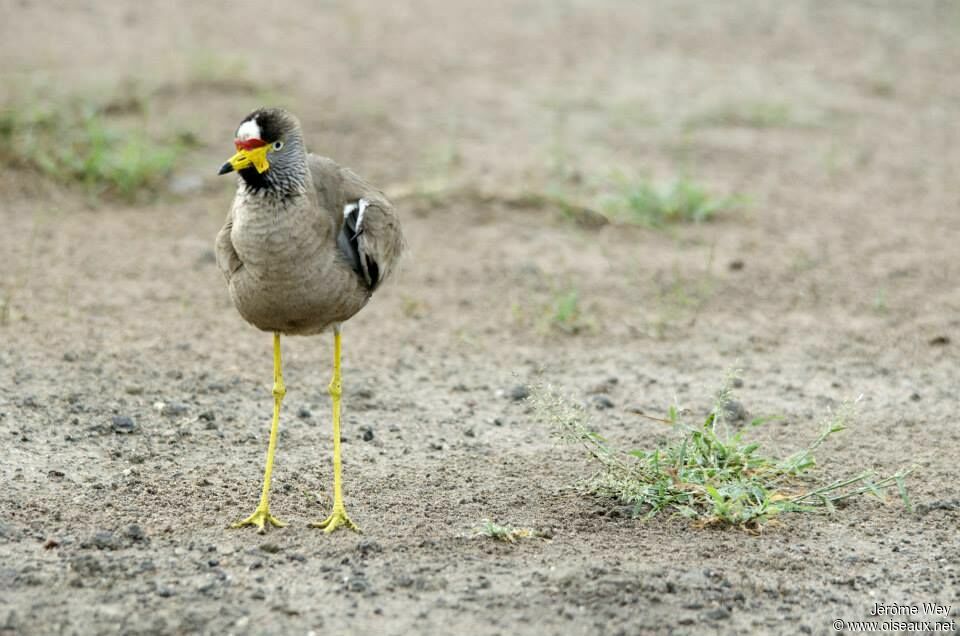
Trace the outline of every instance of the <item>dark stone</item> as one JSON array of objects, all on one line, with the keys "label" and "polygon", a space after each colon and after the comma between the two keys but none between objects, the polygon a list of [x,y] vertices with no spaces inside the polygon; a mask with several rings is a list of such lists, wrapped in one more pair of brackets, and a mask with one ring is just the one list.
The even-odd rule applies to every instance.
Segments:
[{"label": "dark stone", "polygon": [[378,542],[370,540],[361,540],[357,545],[356,550],[362,557],[366,557],[373,553],[380,553],[384,550]]},{"label": "dark stone", "polygon": [[119,547],[119,542],[112,532],[106,531],[98,531],[93,536],[81,543],[81,548],[96,548],[102,550],[113,550]]},{"label": "dark stone", "polygon": [[103,566],[97,558],[90,556],[80,556],[70,559],[69,564],[71,569],[83,578],[91,578],[103,573]]},{"label": "dark stone", "polygon": [[131,417],[124,415],[113,416],[111,423],[111,427],[114,433],[123,434],[133,433],[136,429],[136,425],[134,421]]},{"label": "dark stone", "polygon": [[347,579],[346,584],[346,589],[351,592],[365,592],[370,589],[370,583],[361,575],[354,575]]},{"label": "dark stone", "polygon": [[594,407],[598,410],[602,410],[614,408],[614,402],[610,398],[610,397],[604,394],[600,394],[592,396],[591,401]]},{"label": "dark stone", "polygon": [[529,397],[530,393],[529,388],[525,385],[516,385],[508,391],[509,398],[514,401],[522,401]]},{"label": "dark stone", "polygon": [[124,531],[123,536],[133,542],[144,542],[147,538],[143,529],[138,524],[130,524]]},{"label": "dark stone", "polygon": [[372,427],[363,427],[362,431],[362,437],[363,441],[368,442],[374,440],[374,433]]},{"label": "dark stone", "polygon": [[730,399],[724,403],[724,416],[731,422],[745,422],[748,418],[748,414],[744,406],[737,400]]},{"label": "dark stone", "polygon": [[362,387],[358,388],[351,393],[351,397],[356,399],[367,400],[372,399],[374,395],[373,391],[368,388]]},{"label": "dark stone", "polygon": [[731,614],[730,611],[722,607],[718,607],[713,609],[706,612],[703,616],[708,620],[721,620],[725,619],[730,618]]},{"label": "dark stone", "polygon": [[167,417],[171,417],[180,416],[186,414],[188,410],[187,406],[181,403],[171,402],[163,405],[160,410],[160,414]]}]

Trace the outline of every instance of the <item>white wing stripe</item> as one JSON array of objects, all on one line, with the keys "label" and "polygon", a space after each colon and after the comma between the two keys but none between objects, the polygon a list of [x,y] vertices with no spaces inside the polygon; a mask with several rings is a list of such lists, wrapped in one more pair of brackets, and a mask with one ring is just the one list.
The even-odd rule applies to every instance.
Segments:
[{"label": "white wing stripe", "polygon": [[362,198],[358,201],[359,212],[356,226],[358,234],[362,230],[362,226],[364,211],[368,207],[369,203],[366,199]]}]

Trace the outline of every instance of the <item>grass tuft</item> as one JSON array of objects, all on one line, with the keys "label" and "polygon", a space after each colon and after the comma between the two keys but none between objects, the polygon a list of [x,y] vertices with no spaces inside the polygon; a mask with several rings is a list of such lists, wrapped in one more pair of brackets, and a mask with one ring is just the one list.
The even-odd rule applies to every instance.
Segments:
[{"label": "grass tuft", "polygon": [[721,104],[688,119],[685,124],[688,129],[712,127],[737,127],[762,129],[812,125],[812,122],[801,119],[789,104],[781,102],[761,101],[746,101]]},{"label": "grass tuft", "polygon": [[584,328],[581,312],[578,289],[573,288],[556,295],[551,302],[552,312],[549,317],[549,323],[552,328],[564,333],[575,334]]},{"label": "grass tuft", "polygon": [[83,186],[95,195],[107,194],[131,201],[142,193],[156,191],[170,174],[185,144],[183,140],[161,141],[150,139],[140,127],[119,125],[109,114],[112,110],[111,103],[100,105],[70,99],[43,106],[6,106],[0,113],[0,141],[15,150],[14,161],[21,166],[37,170],[55,181]]},{"label": "grass tuft", "polygon": [[530,398],[539,417],[550,425],[561,440],[581,446],[593,462],[599,465],[597,472],[582,483],[586,491],[602,498],[633,506],[635,514],[649,518],[666,511],[681,515],[704,525],[724,525],[756,529],[788,512],[833,511],[837,503],[856,496],[867,494],[883,498],[888,491],[896,492],[909,510],[910,504],[904,480],[911,470],[902,470],[888,477],[879,477],[870,470],[811,489],[804,489],[798,478],[816,467],[814,452],[831,436],[846,429],[856,413],[854,404],[845,404],[836,414],[824,421],[816,438],[805,448],[780,460],[760,453],[759,444],[745,439],[745,430],[764,424],[763,418],[755,420],[745,429],[731,433],[726,421],[726,407],[732,399],[732,374],[717,395],[713,407],[703,423],[694,424],[682,423],[678,408],[672,406],[665,419],[653,418],[670,426],[674,432],[673,440],[658,448],[625,452],[615,448],[587,426],[588,416],[583,409],[570,403],[548,388],[535,387]]},{"label": "grass tuft", "polygon": [[701,186],[687,179],[682,178],[666,184],[654,184],[645,180],[623,182],[619,193],[608,201],[609,215],[624,221],[657,228],[674,223],[699,223],[709,221],[719,214],[733,210],[742,204],[742,200],[735,196],[720,197],[711,193]]},{"label": "grass tuft", "polygon": [[481,526],[476,532],[475,536],[481,536],[507,543],[514,543],[521,539],[533,538],[539,535],[531,528],[515,528],[509,525],[500,525],[488,519],[484,519]]},{"label": "grass tuft", "polygon": [[596,327],[596,321],[590,313],[589,308],[584,305],[580,291],[574,286],[567,285],[555,288],[544,305],[538,310],[541,316],[537,329],[544,334],[560,334],[566,336],[573,336],[592,332]]}]

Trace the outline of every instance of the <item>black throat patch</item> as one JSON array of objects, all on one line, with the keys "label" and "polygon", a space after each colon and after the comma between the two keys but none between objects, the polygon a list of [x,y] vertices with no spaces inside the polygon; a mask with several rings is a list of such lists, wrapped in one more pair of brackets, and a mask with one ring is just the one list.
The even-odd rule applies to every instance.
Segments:
[{"label": "black throat patch", "polygon": [[255,167],[251,166],[246,168],[241,169],[238,173],[244,180],[248,188],[249,188],[255,191],[272,188],[272,184],[267,178],[266,173],[260,174]]}]

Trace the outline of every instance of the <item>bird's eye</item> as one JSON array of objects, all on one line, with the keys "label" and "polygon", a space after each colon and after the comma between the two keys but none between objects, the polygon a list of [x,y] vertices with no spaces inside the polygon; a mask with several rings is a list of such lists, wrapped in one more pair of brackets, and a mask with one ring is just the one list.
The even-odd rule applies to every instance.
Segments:
[{"label": "bird's eye", "polygon": [[282,141],[279,140],[275,142],[274,141],[273,148],[276,152],[282,149],[284,145]]}]

